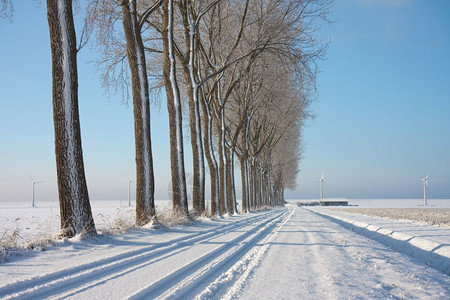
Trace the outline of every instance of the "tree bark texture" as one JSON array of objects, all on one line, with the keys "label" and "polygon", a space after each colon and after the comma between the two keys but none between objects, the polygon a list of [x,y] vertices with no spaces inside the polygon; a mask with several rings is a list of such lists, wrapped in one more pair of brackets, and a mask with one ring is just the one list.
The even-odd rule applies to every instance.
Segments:
[{"label": "tree bark texture", "polygon": [[189,120],[191,135],[191,140],[193,164],[193,207],[197,212],[202,213],[205,209],[205,171],[204,152],[203,147],[201,125],[198,92],[198,88],[195,83],[191,83],[191,77],[186,75],[189,101]]},{"label": "tree bark texture", "polygon": [[213,118],[209,106],[209,104],[203,96],[201,102],[203,110],[203,117],[204,137],[203,135],[205,150],[205,154],[207,161],[210,173],[211,197],[211,214],[216,216],[219,212],[219,197],[218,184],[219,186],[218,177],[218,168],[217,163],[212,145],[212,124]]},{"label": "tree bark texture", "polygon": [[163,76],[165,85],[169,118],[170,148],[172,183],[172,194],[173,208],[174,212],[180,212],[188,216],[188,208],[184,159],[181,104],[180,93],[177,82],[176,73],[176,64],[174,52],[173,37],[173,27],[174,7],[173,0],[164,0],[162,5],[163,11],[163,21],[162,26],[164,65]]},{"label": "tree bark texture", "polygon": [[257,187],[256,164],[254,157],[250,157],[249,164],[249,171],[250,199],[249,204],[250,202],[250,208],[252,209],[256,209]]},{"label": "tree bark texture", "polygon": [[205,206],[205,169],[204,154],[202,138],[200,114],[199,93],[199,88],[198,81],[195,74],[195,60],[196,46],[195,44],[196,28],[190,15],[190,7],[191,1],[185,1],[180,7],[182,12],[186,51],[186,55],[183,62],[183,67],[187,85],[187,90],[189,101],[189,116],[191,136],[191,142],[193,162],[193,189],[192,193],[193,197],[193,207],[198,213],[203,213]]},{"label": "tree bark texture", "polygon": [[242,152],[240,159],[241,178],[242,192],[242,213],[247,213],[249,205],[248,206],[249,197],[248,174],[248,138],[247,140],[248,134],[248,122],[244,121],[241,138]]},{"label": "tree bark texture", "polygon": [[225,146],[225,162],[226,184],[226,194],[227,208],[227,212],[231,215],[235,214],[234,213],[233,192],[233,180],[231,156],[231,150],[229,147]]},{"label": "tree bark texture", "polygon": [[235,214],[239,213],[238,212],[237,205],[236,193],[235,180],[235,154],[234,149],[231,153],[231,183],[232,197],[233,209]]},{"label": "tree bark texture", "polygon": [[78,105],[77,55],[75,30],[73,21],[72,0],[47,0],[47,13],[50,36],[52,59],[52,85],[53,111],[55,138],[55,151],[61,222],[61,234],[66,237],[72,237],[77,234],[96,234],[95,224],[92,215],[85,176],[82,149]]},{"label": "tree bark texture", "polygon": [[218,139],[218,146],[219,152],[218,150],[219,160],[219,210],[222,215],[226,214],[228,210],[227,207],[227,200],[226,177],[226,165],[225,142],[224,123],[223,108],[219,113],[220,117],[217,123]]},{"label": "tree bark texture", "polygon": [[243,213],[247,213],[248,211],[248,195],[247,176],[247,172],[246,159],[244,156],[240,157],[240,166],[241,176],[242,196],[242,203],[241,212]]},{"label": "tree bark texture", "polygon": [[127,46],[127,55],[131,74],[132,84],[135,142],[136,180],[136,224],[139,226],[149,223],[156,214],[154,200],[154,178],[150,124],[150,112],[148,83],[144,47],[141,36],[141,30],[139,26],[135,0],[124,1],[122,5],[123,21],[123,25]]}]

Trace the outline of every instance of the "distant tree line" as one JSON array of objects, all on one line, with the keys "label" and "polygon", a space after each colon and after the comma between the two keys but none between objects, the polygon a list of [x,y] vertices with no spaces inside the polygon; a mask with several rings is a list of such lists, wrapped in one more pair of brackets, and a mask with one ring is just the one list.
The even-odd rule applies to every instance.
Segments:
[{"label": "distant tree line", "polygon": [[[52,52],[53,98],[55,133],[55,147],[62,234],[69,237],[81,233],[96,234],[92,215],[84,172],[78,112],[76,53],[86,43],[94,41],[101,51],[102,57],[99,65],[103,71],[102,76],[105,87],[122,89],[126,98],[131,93],[134,119],[136,178],[136,223],[139,227],[155,220],[154,177],[150,117],[150,98],[164,89],[169,116],[170,150],[173,212],[190,218],[184,158],[183,116],[188,116],[193,167],[193,208],[199,215],[207,211],[205,187],[209,183],[211,192],[210,213],[217,216],[238,213],[235,186],[235,161],[239,161],[243,214],[264,206],[284,205],[284,191],[295,187],[302,147],[301,133],[305,120],[310,117],[309,106],[315,95],[316,61],[324,56],[325,45],[315,38],[319,19],[326,19],[331,0],[90,0],[86,8],[85,24],[77,44],[73,21],[71,0],[46,0]],[[11,0],[1,0],[1,17],[9,17],[12,10]],[[206,182],[206,163],[209,170],[210,182]],[[188,114],[183,115],[183,109],[188,109]]]}]

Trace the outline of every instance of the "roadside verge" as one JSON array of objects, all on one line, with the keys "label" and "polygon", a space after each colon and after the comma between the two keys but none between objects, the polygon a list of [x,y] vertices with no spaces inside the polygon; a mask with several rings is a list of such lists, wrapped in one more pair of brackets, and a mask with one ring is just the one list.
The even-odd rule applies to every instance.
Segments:
[{"label": "roadside verge", "polygon": [[450,276],[450,244],[440,243],[421,237],[414,236],[396,229],[389,228],[389,222],[382,226],[375,225],[368,223],[341,216],[336,212],[303,207],[316,214],[326,218],[348,229],[377,241],[397,251],[413,257],[419,261],[435,268],[443,272]]}]

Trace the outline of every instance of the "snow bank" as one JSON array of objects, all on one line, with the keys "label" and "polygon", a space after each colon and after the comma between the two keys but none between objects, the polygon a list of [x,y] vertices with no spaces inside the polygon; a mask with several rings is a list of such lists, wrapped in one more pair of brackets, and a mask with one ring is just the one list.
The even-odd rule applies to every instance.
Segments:
[{"label": "snow bank", "polygon": [[442,227],[450,227],[450,208],[417,207],[411,208],[368,208],[351,207],[347,208],[332,208],[335,210],[350,213],[360,214],[370,216],[385,218],[393,220],[407,220],[422,223],[420,224],[434,225]]},{"label": "snow bank", "polygon": [[395,250],[413,257],[420,261],[441,271],[450,276],[450,244],[433,241],[433,240],[404,233],[401,230],[389,228],[389,221],[385,221],[385,225],[381,226],[371,224],[359,221],[357,216],[352,219],[346,217],[339,214],[339,212],[326,210],[312,209],[308,209],[311,211],[335,222],[346,228],[375,240]]}]

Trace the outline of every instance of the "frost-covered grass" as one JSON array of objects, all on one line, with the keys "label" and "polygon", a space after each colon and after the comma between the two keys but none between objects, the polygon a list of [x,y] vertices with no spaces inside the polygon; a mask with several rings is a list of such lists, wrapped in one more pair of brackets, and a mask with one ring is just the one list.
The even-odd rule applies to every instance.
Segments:
[{"label": "frost-covered grass", "polygon": [[[40,251],[44,251],[49,247],[62,242],[59,235],[60,221],[58,203],[41,203],[35,208],[31,208],[28,204],[20,203],[0,203],[0,250],[0,262],[7,262],[10,255],[24,255],[28,250]],[[128,232],[135,227],[135,207],[129,206],[123,202],[117,201],[94,201],[91,203],[94,219],[98,234],[103,235],[120,235]],[[190,212],[190,220],[181,214],[176,214],[172,212],[172,206],[170,201],[156,200],[157,221],[154,221],[143,227],[148,228],[165,228],[183,225],[191,225],[194,221],[211,220],[210,213],[196,214],[194,210]]]},{"label": "frost-covered grass", "polygon": [[0,247],[1,261],[4,262],[8,261],[8,256],[9,252],[13,249],[16,249],[18,246],[18,240],[20,237],[19,230],[14,230],[11,232],[9,232],[6,230],[0,238]]},{"label": "frost-covered grass", "polygon": [[115,213],[111,215],[104,215],[101,213],[97,214],[102,220],[101,225],[97,227],[98,233],[105,234],[122,234],[127,232],[131,229],[135,227],[133,211],[127,207],[122,205],[116,209]]},{"label": "frost-covered grass", "polygon": [[20,234],[20,229],[15,229],[11,231],[5,230],[0,238],[0,262],[8,262],[11,254],[19,255],[24,253],[24,251],[31,250],[36,250],[45,251],[47,247],[54,245],[57,239],[57,235],[52,235],[47,232],[43,233],[41,237],[34,239],[29,239],[23,240]]},{"label": "frost-covered grass", "polygon": [[423,207],[421,208],[332,208],[332,210],[340,211],[344,212],[360,214],[371,216],[379,217],[396,220],[406,220],[423,223],[429,225],[435,225],[443,227],[450,227],[450,208],[427,208]]}]

